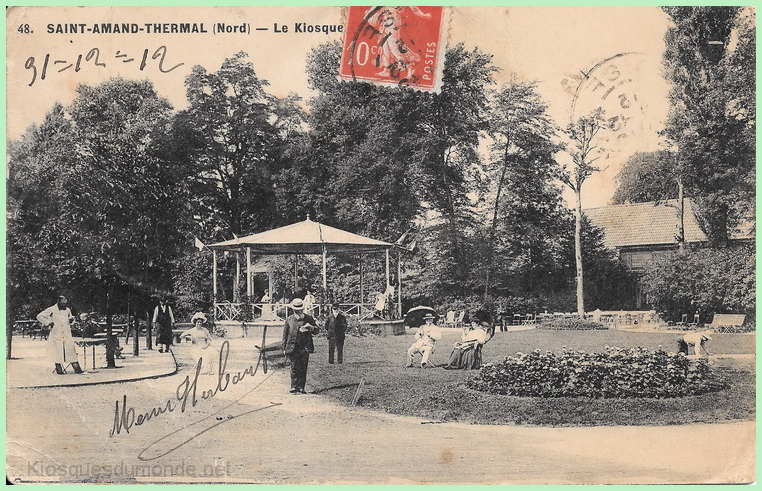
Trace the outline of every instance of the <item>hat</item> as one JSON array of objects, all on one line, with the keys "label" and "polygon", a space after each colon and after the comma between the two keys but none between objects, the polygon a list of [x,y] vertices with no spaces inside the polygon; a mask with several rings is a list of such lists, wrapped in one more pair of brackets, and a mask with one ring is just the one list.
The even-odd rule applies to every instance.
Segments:
[{"label": "hat", "polygon": [[432,320],[436,317],[433,314],[429,313],[428,313],[422,318],[425,319],[432,319]]},{"label": "hat", "polygon": [[192,316],[190,320],[192,324],[195,324],[196,320],[202,320],[202,324],[206,324],[208,320],[206,315],[202,312],[197,312]]},{"label": "hat", "polygon": [[291,309],[299,311],[299,310],[303,310],[304,306],[304,303],[302,299],[296,298],[288,305]]}]

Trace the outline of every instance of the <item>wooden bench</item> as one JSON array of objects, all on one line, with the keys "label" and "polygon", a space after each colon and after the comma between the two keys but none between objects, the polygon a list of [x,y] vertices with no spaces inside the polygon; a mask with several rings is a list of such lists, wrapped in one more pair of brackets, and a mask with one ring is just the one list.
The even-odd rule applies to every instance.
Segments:
[{"label": "wooden bench", "polygon": [[711,324],[707,327],[711,328],[717,332],[725,333],[736,332],[740,332],[745,319],[745,314],[715,314]]},{"label": "wooden bench", "polygon": [[[117,337],[126,335],[127,328],[127,324],[112,324],[112,335],[117,336]],[[107,336],[107,326],[105,322],[99,323],[98,324],[100,328],[100,332],[94,334],[93,337],[99,338],[103,338]]]},{"label": "wooden bench", "polygon": [[190,323],[175,323],[175,329],[172,330],[173,335],[173,339],[175,344],[179,344],[183,333],[194,326]]}]

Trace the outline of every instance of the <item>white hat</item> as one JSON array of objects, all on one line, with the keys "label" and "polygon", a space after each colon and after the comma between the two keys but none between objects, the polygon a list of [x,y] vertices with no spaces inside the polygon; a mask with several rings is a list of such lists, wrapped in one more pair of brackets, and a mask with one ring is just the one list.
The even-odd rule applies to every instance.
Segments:
[{"label": "white hat", "polygon": [[195,321],[200,319],[201,321],[202,319],[202,324],[206,324],[208,321],[207,315],[202,312],[197,312],[192,316],[190,320],[192,324],[195,324]]},{"label": "white hat", "polygon": [[302,299],[296,298],[288,305],[291,309],[299,311],[304,309],[304,303]]}]

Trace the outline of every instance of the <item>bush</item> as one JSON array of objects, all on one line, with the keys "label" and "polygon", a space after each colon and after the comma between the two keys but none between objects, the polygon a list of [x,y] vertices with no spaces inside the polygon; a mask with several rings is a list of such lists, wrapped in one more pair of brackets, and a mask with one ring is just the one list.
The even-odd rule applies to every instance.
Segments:
[{"label": "bush", "polygon": [[381,326],[374,326],[367,324],[361,323],[357,317],[353,315],[347,317],[347,330],[345,334],[355,336],[362,336],[375,335],[377,336],[381,334]]},{"label": "bush", "polygon": [[557,330],[606,330],[608,327],[598,322],[590,320],[584,320],[577,318],[560,318],[558,319],[552,318],[550,319],[543,319],[536,327],[540,329]]},{"label": "bush", "polygon": [[506,357],[503,362],[483,365],[478,375],[467,382],[468,387],[488,393],[519,396],[546,397],[629,398],[633,397],[668,398],[699,394],[719,389],[723,385],[712,378],[708,364],[702,360],[692,362],[682,354],[668,353],[662,350],[653,351],[643,348],[627,348],[607,347],[604,353],[592,353],[564,350],[558,354],[536,350],[530,354],[518,353],[513,357]]},{"label": "bush", "polygon": [[669,319],[679,320],[683,313],[692,313],[699,311],[702,320],[708,322],[714,313],[746,313],[749,320],[754,318],[756,297],[755,292],[756,282],[755,273],[756,261],[753,246],[741,245],[721,248],[705,248],[667,254],[649,264],[642,279],[647,290],[649,301],[655,309],[667,313]]}]

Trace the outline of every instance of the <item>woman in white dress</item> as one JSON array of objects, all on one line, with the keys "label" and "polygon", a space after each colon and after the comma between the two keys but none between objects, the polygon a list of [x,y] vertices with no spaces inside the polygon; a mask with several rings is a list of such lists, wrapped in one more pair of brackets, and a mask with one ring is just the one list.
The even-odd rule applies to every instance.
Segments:
[{"label": "woman in white dress", "polygon": [[217,351],[211,347],[212,337],[208,330],[205,326],[208,320],[205,314],[201,312],[198,312],[192,316],[191,321],[194,327],[182,333],[182,339],[184,343],[190,345],[189,354],[196,364],[202,359],[202,373],[209,374],[215,373],[216,359],[219,355]]}]

